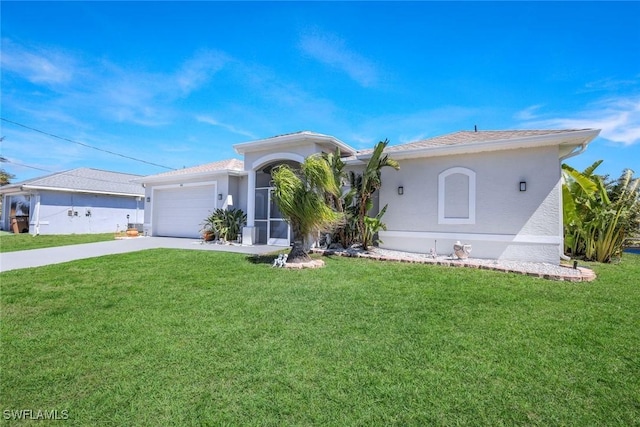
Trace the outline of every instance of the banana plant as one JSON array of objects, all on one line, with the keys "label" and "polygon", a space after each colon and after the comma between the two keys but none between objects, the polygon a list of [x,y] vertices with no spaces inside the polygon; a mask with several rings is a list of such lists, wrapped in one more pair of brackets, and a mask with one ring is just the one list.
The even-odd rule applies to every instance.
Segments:
[{"label": "banana plant", "polygon": [[565,164],[562,165],[563,178],[563,209],[565,250],[575,257],[582,255],[585,259],[608,263],[614,255],[621,255],[625,238],[632,232],[637,231],[640,222],[639,179],[633,179],[633,171],[627,169],[614,184],[606,184],[602,177],[593,173],[602,162],[600,159],[582,172],[576,170]]}]

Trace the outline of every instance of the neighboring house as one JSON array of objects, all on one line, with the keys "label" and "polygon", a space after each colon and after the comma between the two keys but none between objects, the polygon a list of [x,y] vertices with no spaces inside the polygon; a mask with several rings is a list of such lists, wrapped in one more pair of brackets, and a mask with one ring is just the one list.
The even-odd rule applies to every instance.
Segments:
[{"label": "neighboring house", "polygon": [[[400,171],[383,168],[382,187],[376,197],[374,210],[388,204],[384,219],[388,230],[380,232],[381,248],[427,253],[434,248],[439,254],[450,254],[455,241],[473,245],[473,257],[558,263],[563,246],[562,220],[561,161],[583,151],[600,130],[583,129],[579,130],[556,130],[459,132],[412,143],[386,147],[386,152],[400,163]],[[290,228],[271,199],[271,169],[282,163],[296,165],[312,154],[340,150],[348,169],[356,171],[364,167],[372,150],[357,151],[335,137],[306,131],[234,145],[235,151],[244,156],[244,161],[232,159],[146,177],[138,180],[146,185],[145,234],[161,236],[198,237],[203,219],[216,208],[239,207],[247,213],[247,224],[242,233],[243,244],[271,244],[288,246],[292,238]]]},{"label": "neighboring house", "polygon": [[128,224],[141,224],[144,217],[144,189],[141,184],[131,181],[141,176],[86,168],[79,168],[0,187],[0,194],[3,198],[2,229],[9,231],[29,232],[31,234],[76,234],[114,232],[127,229]]}]

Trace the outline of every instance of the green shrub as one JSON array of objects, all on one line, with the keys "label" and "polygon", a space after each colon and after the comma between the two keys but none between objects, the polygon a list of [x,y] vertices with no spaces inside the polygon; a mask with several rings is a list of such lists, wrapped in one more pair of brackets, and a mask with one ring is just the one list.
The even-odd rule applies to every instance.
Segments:
[{"label": "green shrub", "polygon": [[209,216],[204,220],[202,232],[205,233],[213,233],[220,239],[228,241],[232,241],[237,239],[243,226],[246,225],[247,218],[245,213],[240,208],[224,209],[218,208]]}]

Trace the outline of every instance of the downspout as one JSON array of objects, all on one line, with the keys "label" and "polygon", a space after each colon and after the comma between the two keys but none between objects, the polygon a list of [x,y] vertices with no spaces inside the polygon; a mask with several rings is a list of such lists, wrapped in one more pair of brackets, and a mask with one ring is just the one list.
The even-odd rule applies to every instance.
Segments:
[{"label": "downspout", "polygon": [[40,233],[40,213],[41,197],[39,193],[38,192],[35,196],[34,216],[35,216],[34,220],[35,224],[35,234],[33,235],[39,235]]},{"label": "downspout", "polygon": [[139,216],[138,218],[139,210],[139,206],[141,199],[141,197],[139,196],[137,197],[136,198],[136,213],[135,217],[136,221],[136,228],[139,221]]},{"label": "downspout", "polygon": [[583,143],[578,147],[575,147],[580,149],[576,151],[576,149],[572,150],[571,152],[564,156],[560,157],[560,161],[562,162],[567,159],[578,155],[582,153],[586,150],[587,146],[587,142]]}]

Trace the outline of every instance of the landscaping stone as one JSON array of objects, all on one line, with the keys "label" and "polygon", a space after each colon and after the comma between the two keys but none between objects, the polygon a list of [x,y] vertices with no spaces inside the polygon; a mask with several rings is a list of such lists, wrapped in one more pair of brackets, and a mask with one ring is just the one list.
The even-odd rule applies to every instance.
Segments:
[{"label": "landscaping stone", "polygon": [[372,248],[368,251],[350,248],[345,250],[333,250],[313,249],[314,252],[326,255],[334,255],[350,257],[366,258],[375,260],[431,264],[452,267],[461,267],[474,268],[526,275],[551,280],[577,282],[589,282],[595,280],[596,274],[590,269],[583,267],[573,268],[569,266],[540,263],[504,260],[468,258],[462,260],[449,256],[435,256],[431,254],[412,253],[378,248]]},{"label": "landscaping stone", "polygon": [[325,263],[323,260],[319,259],[315,259],[308,262],[292,263],[284,263],[283,268],[293,269],[314,268],[319,268],[324,267]]}]

